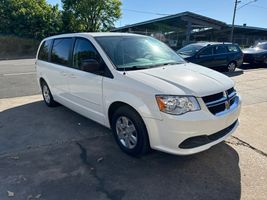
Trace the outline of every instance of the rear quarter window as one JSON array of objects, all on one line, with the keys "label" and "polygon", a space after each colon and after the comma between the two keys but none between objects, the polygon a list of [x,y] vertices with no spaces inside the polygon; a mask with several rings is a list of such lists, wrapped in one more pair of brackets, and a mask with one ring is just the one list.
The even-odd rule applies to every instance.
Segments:
[{"label": "rear quarter window", "polygon": [[227,45],[227,48],[229,52],[240,52],[240,50],[238,46],[234,45]]},{"label": "rear quarter window", "polygon": [[72,38],[63,38],[59,39],[54,39],[53,45],[52,47],[51,58],[51,62],[56,64],[65,65],[63,66],[68,66],[69,64],[70,51],[72,43]]},{"label": "rear quarter window", "polygon": [[43,42],[41,46],[39,51],[38,58],[40,60],[47,61],[48,63],[49,59],[49,52],[52,41],[53,40],[47,40]]}]

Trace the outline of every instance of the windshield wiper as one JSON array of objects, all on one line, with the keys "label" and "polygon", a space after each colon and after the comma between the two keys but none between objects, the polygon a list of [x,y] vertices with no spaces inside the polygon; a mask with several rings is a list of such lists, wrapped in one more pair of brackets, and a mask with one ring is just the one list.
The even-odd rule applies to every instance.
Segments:
[{"label": "windshield wiper", "polygon": [[119,68],[120,71],[124,71],[125,69],[125,71],[136,70],[146,69],[150,67],[148,66],[140,66],[136,65],[136,66],[127,67],[123,67]]},{"label": "windshield wiper", "polygon": [[182,64],[184,62],[169,62],[161,64],[162,65],[171,65]]},{"label": "windshield wiper", "polygon": [[121,71],[125,71],[138,70],[147,69],[157,67],[169,65],[181,64],[184,62],[167,62],[165,63],[161,63],[152,65],[148,65],[142,66],[136,65],[129,67],[120,67],[119,70]]}]

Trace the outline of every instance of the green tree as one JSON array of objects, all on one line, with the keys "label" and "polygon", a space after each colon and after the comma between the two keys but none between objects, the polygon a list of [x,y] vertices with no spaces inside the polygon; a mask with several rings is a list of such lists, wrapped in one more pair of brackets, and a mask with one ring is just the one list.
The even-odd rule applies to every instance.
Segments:
[{"label": "green tree", "polygon": [[91,32],[98,31],[106,31],[113,27],[114,27],[114,22],[119,19],[121,15],[121,11],[120,7],[122,3],[120,0],[62,0],[63,6],[63,19],[62,19],[64,26],[66,32],[70,32],[87,31]]},{"label": "green tree", "polygon": [[0,0],[0,33],[5,34],[12,34],[18,36],[32,38],[40,39],[50,35],[56,34],[62,31],[62,27],[61,14],[59,10],[57,4],[56,6],[52,6],[45,1],[47,0]]}]

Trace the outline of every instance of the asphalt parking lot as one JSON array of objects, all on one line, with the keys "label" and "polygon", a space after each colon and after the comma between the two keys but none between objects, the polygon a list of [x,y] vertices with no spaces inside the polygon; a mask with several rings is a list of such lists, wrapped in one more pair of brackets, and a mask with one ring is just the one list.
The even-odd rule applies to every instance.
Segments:
[{"label": "asphalt parking lot", "polygon": [[263,200],[267,198],[267,80],[267,68],[244,66],[244,69],[228,75],[236,81],[236,88],[242,96],[243,104],[238,130],[225,142],[217,145],[207,151],[191,156],[175,156],[154,151],[141,158],[132,158],[121,152],[115,143],[109,130],[93,122],[62,106],[51,108],[46,107],[41,98],[35,76],[34,59],[20,60],[0,61],[0,183],[0,199],[53,199],[57,200],[92,199],[192,199],[248,199]]}]

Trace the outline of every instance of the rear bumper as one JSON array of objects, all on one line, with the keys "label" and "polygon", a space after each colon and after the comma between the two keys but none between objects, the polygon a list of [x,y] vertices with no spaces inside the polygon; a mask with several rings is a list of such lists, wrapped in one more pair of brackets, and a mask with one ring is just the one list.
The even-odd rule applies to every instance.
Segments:
[{"label": "rear bumper", "polygon": [[216,144],[220,143],[233,133],[238,126],[238,118],[241,108],[241,101],[240,99],[238,105],[232,110],[223,115],[216,116],[209,112],[208,108],[202,107],[202,110],[194,112],[190,112],[183,115],[177,116],[162,113],[163,120],[159,120],[148,118],[144,119],[148,130],[150,141],[151,148],[154,149],[165,152],[178,155],[188,155],[197,153],[208,149]]}]

